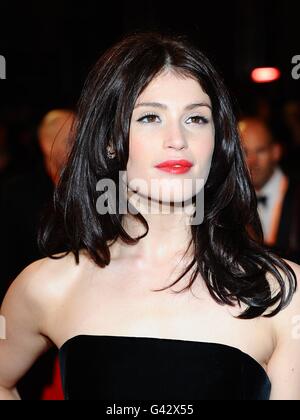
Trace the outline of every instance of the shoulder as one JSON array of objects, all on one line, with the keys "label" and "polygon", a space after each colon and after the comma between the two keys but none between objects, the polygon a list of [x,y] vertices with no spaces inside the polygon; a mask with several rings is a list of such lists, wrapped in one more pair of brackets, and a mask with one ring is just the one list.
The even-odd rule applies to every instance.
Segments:
[{"label": "shoulder", "polygon": [[76,264],[74,254],[70,253],[68,254],[62,253],[53,255],[56,259],[50,258],[43,258],[35,261],[22,270],[12,283],[5,297],[2,307],[11,306],[27,309],[30,308],[31,312],[41,317],[47,313],[48,309],[55,306],[55,302],[62,301],[72,286],[80,277],[80,272],[85,261],[86,257],[82,254],[80,260],[80,265]]},{"label": "shoulder", "polygon": [[[274,330],[278,340],[282,339],[285,334],[293,335],[293,331],[297,328],[297,323],[300,323],[300,287],[299,289],[300,281],[300,265],[294,262],[284,259],[285,263],[292,269],[295,275],[296,279],[296,291],[292,295],[288,305],[284,308],[276,315],[272,319]],[[279,269],[288,290],[290,286],[289,285],[285,274]]]},{"label": "shoulder", "polygon": [[[52,332],[59,329],[63,324],[61,316],[56,318],[58,305],[63,306],[66,294],[78,276],[77,274],[80,266],[76,265],[72,256],[68,254],[60,259],[43,258],[34,262],[26,267],[16,278],[9,289],[4,299],[1,309],[2,329],[1,334],[5,339],[0,341],[0,380],[9,390],[13,387],[40,356],[55,344]],[[54,325],[51,330],[48,325]]]},{"label": "shoulder", "polygon": [[288,305],[270,320],[273,327],[274,351],[268,364],[268,373],[272,383],[272,391],[271,400],[299,400],[300,392],[300,302],[300,292],[299,288],[300,274],[300,266],[292,261],[284,260],[295,273],[297,282],[297,288]]}]

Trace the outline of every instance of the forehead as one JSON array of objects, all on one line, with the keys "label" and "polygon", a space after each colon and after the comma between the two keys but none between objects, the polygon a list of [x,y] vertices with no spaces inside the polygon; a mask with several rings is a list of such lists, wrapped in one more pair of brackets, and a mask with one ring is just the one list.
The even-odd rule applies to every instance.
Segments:
[{"label": "forehead", "polygon": [[145,102],[159,102],[167,104],[172,103],[181,104],[185,105],[195,101],[204,100],[210,104],[211,104],[209,96],[204,91],[198,81],[191,77],[177,74],[173,71],[169,70],[155,77],[144,90],[137,99],[136,103]]},{"label": "forehead", "polygon": [[267,146],[272,141],[271,135],[268,129],[262,124],[258,122],[248,122],[246,123],[241,123],[240,128],[242,140],[244,144],[247,148],[255,148]]}]

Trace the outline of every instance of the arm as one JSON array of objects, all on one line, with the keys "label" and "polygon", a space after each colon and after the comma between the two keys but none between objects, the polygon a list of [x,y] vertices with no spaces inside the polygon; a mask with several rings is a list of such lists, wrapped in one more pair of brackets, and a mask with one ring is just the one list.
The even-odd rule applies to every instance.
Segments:
[{"label": "arm", "polygon": [[298,282],[298,289],[294,296],[292,301],[289,306],[273,318],[274,335],[276,340],[276,347],[274,352],[268,365],[268,373],[272,383],[271,400],[300,400],[300,292],[299,288],[300,284],[300,266],[294,263],[286,261],[294,269]]},{"label": "arm", "polygon": [[37,359],[41,355],[53,345],[48,338],[42,334],[43,321],[45,318],[45,292],[42,285],[45,281],[45,277],[41,276],[39,268],[41,264],[41,260],[39,260],[29,266],[19,274],[11,286],[3,302],[0,314],[5,319],[6,329],[5,339],[0,339],[0,400],[16,399],[20,399],[16,388],[16,384],[29,369]]}]

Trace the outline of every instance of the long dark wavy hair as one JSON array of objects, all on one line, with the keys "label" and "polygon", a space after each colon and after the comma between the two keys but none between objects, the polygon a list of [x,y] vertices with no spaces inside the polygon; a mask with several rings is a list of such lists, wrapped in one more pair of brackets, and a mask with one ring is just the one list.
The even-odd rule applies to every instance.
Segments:
[{"label": "long dark wavy hair", "polygon": [[[193,259],[180,276],[170,287],[177,283],[192,269],[189,283],[182,291],[191,286],[200,273],[212,297],[220,304],[246,306],[245,311],[241,310],[240,319],[251,319],[262,315],[268,317],[274,316],[290,302],[297,286],[297,280],[294,272],[288,264],[263,244],[263,233],[257,210],[256,195],[246,166],[236,122],[229,94],[220,77],[208,59],[184,36],[147,32],[128,35],[103,54],[88,76],[77,109],[77,117],[72,146],[68,160],[54,194],[53,207],[39,227],[38,242],[42,255],[52,258],[60,258],[72,252],[78,265],[80,250],[85,249],[97,265],[102,268],[109,264],[111,256],[108,242],[114,243],[119,238],[129,245],[133,245],[148,234],[149,226],[140,212],[135,216],[145,227],[144,236],[133,238],[127,234],[122,225],[123,214],[111,214],[99,214],[95,205],[100,194],[96,191],[96,183],[104,177],[113,180],[118,188],[120,171],[126,171],[129,154],[129,130],[132,113],[137,98],[155,76],[167,69],[171,69],[180,75],[195,78],[211,99],[215,129],[215,146],[210,173],[204,188],[205,198],[204,221],[199,225],[191,225],[191,239],[189,249],[193,245]],[[112,147],[117,155],[112,160],[107,156],[107,147]],[[276,286],[268,280],[267,273],[271,274]],[[58,250],[63,251],[63,255],[54,255]]]}]

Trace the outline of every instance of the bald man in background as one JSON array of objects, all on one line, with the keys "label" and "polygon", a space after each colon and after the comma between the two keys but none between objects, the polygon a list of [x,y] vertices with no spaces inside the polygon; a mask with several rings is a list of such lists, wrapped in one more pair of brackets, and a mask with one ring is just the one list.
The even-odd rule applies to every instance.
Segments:
[{"label": "bald man in background", "polygon": [[[76,115],[70,110],[54,110],[45,115],[37,130],[39,148],[43,159],[32,168],[21,174],[12,177],[3,184],[0,196],[0,232],[1,236],[0,247],[0,305],[10,284],[27,265],[41,257],[37,244],[37,231],[39,222],[42,215],[53,196],[54,189],[59,179],[70,148],[71,128]],[[55,353],[52,352],[34,366],[22,380],[18,386],[19,392],[23,400],[35,400],[40,398],[47,376],[51,382]]]},{"label": "bald man in background", "polygon": [[69,143],[70,139],[70,134],[75,116],[73,112],[68,110],[52,110],[43,119],[38,129],[38,140],[44,159],[44,166],[49,176],[52,180],[54,184],[58,183],[60,172],[64,165],[70,147]]},{"label": "bald man in background", "polygon": [[284,173],[280,167],[280,163],[283,153],[282,145],[275,139],[270,128],[263,119],[252,117],[242,119],[239,123],[239,128],[247,163],[258,201],[258,210],[262,224],[264,235],[265,243],[276,252],[285,257],[300,263],[300,187],[298,182],[292,180]]},{"label": "bald man in background", "polygon": [[54,188],[57,183],[69,149],[70,132],[74,118],[74,112],[67,110],[52,110],[44,117],[38,128],[38,142],[42,155],[42,160],[25,172],[12,177],[2,186],[0,197],[0,231],[1,235],[0,248],[0,256],[1,260],[0,269],[0,304],[3,299],[5,293],[12,280],[29,264],[40,257],[36,239],[37,227],[41,213],[52,197]]}]

